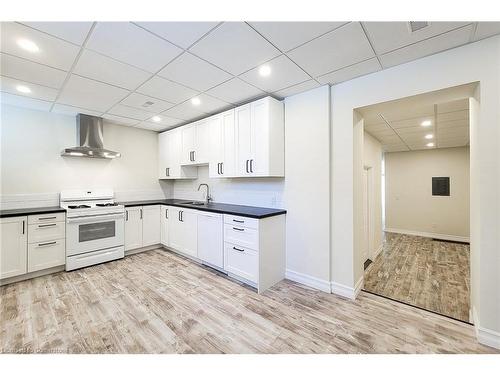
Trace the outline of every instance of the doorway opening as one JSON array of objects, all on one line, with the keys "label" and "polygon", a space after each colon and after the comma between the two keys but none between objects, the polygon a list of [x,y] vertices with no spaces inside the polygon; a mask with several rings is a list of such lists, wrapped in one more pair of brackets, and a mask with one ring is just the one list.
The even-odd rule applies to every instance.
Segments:
[{"label": "doorway opening", "polygon": [[471,280],[470,276],[471,260],[469,239],[470,213],[469,205],[470,195],[470,128],[471,110],[470,101],[478,84],[469,84],[355,109],[363,126],[363,169],[359,177],[361,192],[356,193],[362,203],[362,230],[358,232],[361,249],[359,258],[363,265],[365,291],[465,322],[470,322]]}]

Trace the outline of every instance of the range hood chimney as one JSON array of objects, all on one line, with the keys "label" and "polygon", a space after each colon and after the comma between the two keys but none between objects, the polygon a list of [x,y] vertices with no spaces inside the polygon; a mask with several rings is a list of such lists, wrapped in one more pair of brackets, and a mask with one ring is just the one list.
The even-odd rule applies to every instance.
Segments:
[{"label": "range hood chimney", "polygon": [[112,151],[104,149],[103,144],[103,118],[82,114],[78,114],[76,118],[77,134],[77,143],[79,146],[64,149],[61,153],[61,156],[83,157],[100,158],[112,159],[122,156],[119,152]]}]

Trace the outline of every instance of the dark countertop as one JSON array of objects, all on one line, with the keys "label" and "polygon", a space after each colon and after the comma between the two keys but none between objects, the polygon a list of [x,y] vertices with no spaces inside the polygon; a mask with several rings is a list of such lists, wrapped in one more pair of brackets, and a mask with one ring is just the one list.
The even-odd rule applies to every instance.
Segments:
[{"label": "dark countertop", "polygon": [[14,209],[4,210],[0,210],[0,218],[20,216],[43,214],[65,212],[66,210],[58,206],[54,206],[50,207],[46,207],[26,208]]},{"label": "dark countertop", "polygon": [[258,207],[239,205],[220,203],[214,202],[207,205],[200,206],[183,204],[183,202],[189,202],[195,200],[179,199],[165,199],[161,200],[148,200],[140,201],[118,202],[126,207],[154,205],[166,205],[194,209],[202,211],[226,214],[230,214],[240,216],[259,219],[265,218],[278,215],[286,214],[286,210],[282,209],[277,209]]}]

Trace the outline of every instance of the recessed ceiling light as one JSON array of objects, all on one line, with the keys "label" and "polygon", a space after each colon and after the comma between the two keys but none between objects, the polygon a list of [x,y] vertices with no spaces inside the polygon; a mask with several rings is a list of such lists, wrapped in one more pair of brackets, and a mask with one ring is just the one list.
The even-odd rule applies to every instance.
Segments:
[{"label": "recessed ceiling light", "polygon": [[426,136],[425,134],[425,139],[433,139],[434,135],[432,134],[427,134]]},{"label": "recessed ceiling light", "polygon": [[39,47],[32,41],[28,39],[19,39],[17,42],[18,46],[27,51],[34,53],[39,52]]},{"label": "recessed ceiling light", "polygon": [[266,65],[264,65],[259,68],[259,74],[264,77],[269,76],[271,74],[271,70],[270,66]]},{"label": "recessed ceiling light", "polygon": [[434,147],[434,143],[433,142],[427,143],[426,147],[427,146],[428,147]]},{"label": "recessed ceiling light", "polygon": [[153,122],[159,122],[161,121],[161,117],[157,116],[154,116],[151,118]]},{"label": "recessed ceiling light", "polygon": [[431,120],[426,120],[422,122],[421,125],[422,126],[427,127],[432,125],[432,124]]},{"label": "recessed ceiling light", "polygon": [[18,91],[22,93],[31,93],[31,89],[28,87],[23,85],[19,85],[16,87],[17,91]]},{"label": "recessed ceiling light", "polygon": [[191,99],[191,103],[196,106],[200,105],[201,104],[201,100],[197,97],[195,97]]}]

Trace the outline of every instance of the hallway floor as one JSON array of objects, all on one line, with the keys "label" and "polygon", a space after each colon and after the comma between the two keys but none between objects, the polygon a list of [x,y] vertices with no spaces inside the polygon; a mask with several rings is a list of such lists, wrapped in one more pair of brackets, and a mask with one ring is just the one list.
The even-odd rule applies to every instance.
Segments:
[{"label": "hallway floor", "polygon": [[382,251],[366,270],[364,280],[364,290],[463,321],[469,322],[469,301],[470,295],[469,256],[470,246],[466,244],[439,241],[423,237],[391,233],[386,233]]}]

